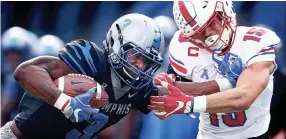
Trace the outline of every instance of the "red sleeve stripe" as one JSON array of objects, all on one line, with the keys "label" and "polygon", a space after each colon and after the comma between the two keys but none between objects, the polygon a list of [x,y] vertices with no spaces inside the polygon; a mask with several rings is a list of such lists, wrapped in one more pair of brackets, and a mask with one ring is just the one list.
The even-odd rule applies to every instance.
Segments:
[{"label": "red sleeve stripe", "polygon": [[273,44],[266,47],[267,48],[263,47],[265,48],[260,51],[261,52],[265,52],[266,51],[275,49],[275,47],[280,43],[276,44]]},{"label": "red sleeve stripe", "polygon": [[274,47],[271,48],[263,49],[259,52],[265,52],[270,50],[274,50],[276,48]]},{"label": "red sleeve stripe", "polygon": [[174,68],[182,73],[186,74],[187,73],[187,69],[182,66],[181,66],[178,64],[177,63],[174,59],[173,61],[172,59],[169,54],[169,61],[170,63]]}]

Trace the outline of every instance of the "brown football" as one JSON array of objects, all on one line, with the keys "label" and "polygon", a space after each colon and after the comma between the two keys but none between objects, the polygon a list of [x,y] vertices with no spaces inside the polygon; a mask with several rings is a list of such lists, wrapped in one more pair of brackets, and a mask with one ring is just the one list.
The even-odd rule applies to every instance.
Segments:
[{"label": "brown football", "polygon": [[[78,95],[82,94],[86,92],[90,89],[94,87],[97,87],[97,82],[91,77],[85,75],[79,74],[69,74],[64,76],[63,76],[55,80],[54,81],[54,82],[59,89],[66,94],[70,96],[74,97]],[[108,99],[109,98],[108,95],[102,87],[100,85],[101,89],[96,88],[98,89],[96,90],[102,90],[100,94],[99,91],[97,91],[95,94],[92,98],[90,102],[91,107],[96,108],[98,108],[104,104]]]}]

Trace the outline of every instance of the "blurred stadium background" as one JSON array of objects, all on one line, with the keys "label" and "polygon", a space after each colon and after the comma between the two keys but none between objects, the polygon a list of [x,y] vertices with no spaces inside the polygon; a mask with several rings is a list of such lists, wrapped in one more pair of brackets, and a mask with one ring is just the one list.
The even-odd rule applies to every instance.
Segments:
[{"label": "blurred stadium background", "polygon": [[[20,63],[33,57],[41,55],[56,55],[57,51],[62,48],[64,44],[74,39],[81,38],[95,42],[99,46],[101,46],[106,33],[111,25],[116,19],[125,14],[134,12],[144,14],[155,19],[162,28],[166,41],[166,48],[173,34],[177,29],[172,17],[172,10],[173,2],[156,1],[150,2],[137,1],[111,2],[47,2],[1,2],[1,3],[1,103],[1,126],[14,117],[17,111],[17,106],[23,94],[23,90],[13,78],[12,74],[16,66]],[[129,139],[179,139],[177,138],[190,139],[195,138],[198,130],[198,119],[191,119],[185,115],[175,116],[163,121],[160,120],[152,114],[144,115],[135,111],[133,111],[119,123],[104,131],[98,138]],[[247,26],[260,25],[274,30],[285,44],[286,30],[285,26],[286,18],[286,2],[281,2],[239,1],[234,3],[237,14],[239,25]],[[269,131],[270,135],[274,135],[286,126],[285,120],[286,116],[286,92],[285,79],[286,71],[286,48],[282,46],[277,49],[277,61],[279,68],[275,74],[275,80],[274,93],[271,106],[271,113],[272,117]],[[168,63],[167,55],[165,55],[165,62],[160,71],[166,70]]]}]

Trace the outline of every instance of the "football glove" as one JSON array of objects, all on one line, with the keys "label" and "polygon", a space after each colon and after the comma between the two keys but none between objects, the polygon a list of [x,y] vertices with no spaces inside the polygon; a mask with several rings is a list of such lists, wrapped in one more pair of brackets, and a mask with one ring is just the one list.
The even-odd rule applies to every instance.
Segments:
[{"label": "football glove", "polygon": [[162,120],[174,114],[191,114],[193,111],[193,97],[184,94],[176,87],[170,84],[163,83],[163,86],[167,88],[170,92],[170,94],[166,96],[151,96],[150,99],[150,105],[148,105],[148,108],[154,112],[155,116]]},{"label": "football glove", "polygon": [[166,82],[170,84],[173,84],[175,82],[176,78],[177,77],[173,74],[168,74],[163,72],[161,73],[160,73],[155,76],[154,75],[153,81],[155,85],[161,85],[162,87],[162,82]]},{"label": "football glove", "polygon": [[96,92],[97,90],[96,88],[92,88],[83,94],[79,95],[75,97],[71,97],[66,95],[67,94],[62,93],[58,99],[54,106],[61,110],[65,116],[73,122],[79,122],[90,119],[91,118],[95,115],[99,113],[99,109],[92,108],[89,103],[90,101],[90,100]]}]

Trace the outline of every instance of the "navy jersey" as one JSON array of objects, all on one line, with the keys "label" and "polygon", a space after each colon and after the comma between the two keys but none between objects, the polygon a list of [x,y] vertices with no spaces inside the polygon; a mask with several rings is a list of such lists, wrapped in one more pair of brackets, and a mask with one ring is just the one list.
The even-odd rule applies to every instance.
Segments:
[{"label": "navy jersey", "polygon": [[78,40],[67,43],[64,49],[60,51],[59,58],[69,65],[76,73],[86,75],[92,77],[104,87],[109,96],[109,101],[100,107],[100,113],[88,121],[84,121],[79,123],[73,123],[68,119],[64,115],[60,110],[38,99],[33,97],[26,92],[19,105],[19,113],[15,120],[17,126],[26,138],[50,138],[59,139],[63,138],[72,139],[80,138],[84,139],[93,138],[102,130],[118,122],[133,109],[137,109],[144,113],[148,113],[147,105],[149,104],[150,95],[156,95],[157,92],[152,85],[141,90],[137,91],[133,90],[126,86],[121,86],[119,79],[111,69],[104,53],[99,47],[89,41],[81,40]]}]

